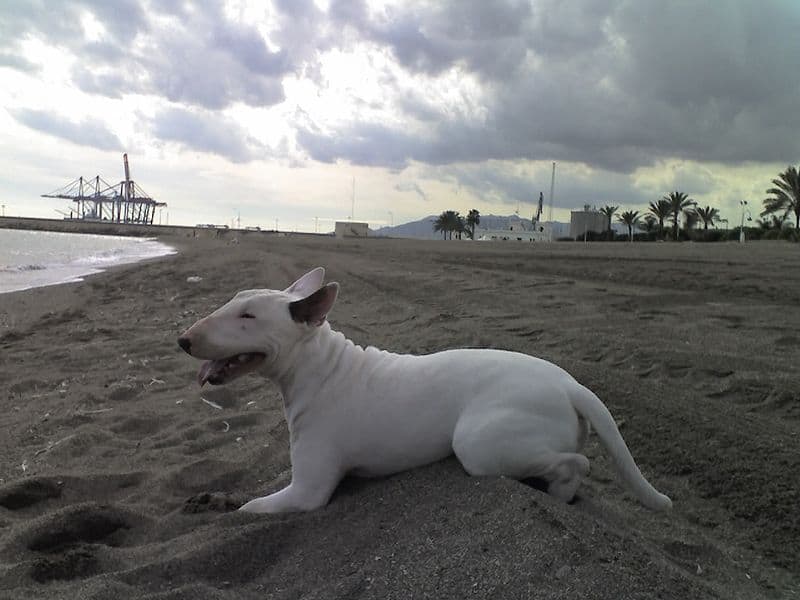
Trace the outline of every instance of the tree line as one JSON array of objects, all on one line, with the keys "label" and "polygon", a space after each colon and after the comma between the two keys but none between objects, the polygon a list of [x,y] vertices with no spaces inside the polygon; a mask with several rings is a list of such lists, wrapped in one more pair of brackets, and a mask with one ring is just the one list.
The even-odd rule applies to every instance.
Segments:
[{"label": "tree line", "polygon": [[[628,227],[628,237],[631,242],[634,238],[633,228],[637,227],[651,238],[666,239],[666,233],[676,241],[680,239],[682,220],[684,225],[684,236],[702,222],[704,232],[700,239],[710,239],[708,229],[715,226],[717,222],[728,222],[721,218],[718,209],[708,206],[702,207],[685,193],[678,191],[674,191],[651,203],[645,213],[630,210],[620,213],[617,220]],[[763,200],[764,210],[759,214],[762,218],[757,222],[758,228],[750,228],[750,237],[783,238],[800,241],[800,178],[796,167],[790,166],[783,172],[779,173],[778,177],[772,180],[773,187],[765,191],[769,196]],[[612,219],[619,207],[612,205],[606,205],[599,210],[608,219],[604,238],[613,240]],[[786,229],[785,225],[793,214],[794,218],[794,230]],[[745,207],[743,201],[743,214],[749,212]],[[665,223],[671,226],[669,231],[665,229]],[[741,226],[733,228],[737,233]]]},{"label": "tree line", "polygon": [[[685,237],[699,224],[703,225],[702,240],[727,239],[721,236],[710,236],[709,226],[715,227],[718,222],[728,223],[727,219],[721,219],[718,209],[709,206],[701,207],[684,192],[674,191],[650,203],[646,212],[627,210],[620,213],[616,220],[628,227],[628,240],[634,241],[634,226],[642,231],[646,239],[666,239],[667,235],[677,241],[681,234],[681,221],[683,221],[683,233]],[[763,200],[763,208],[756,228],[749,228],[749,238],[782,238],[800,241],[800,175],[796,167],[790,166],[771,181],[774,187],[765,190],[769,197]],[[461,239],[463,234],[474,240],[476,226],[480,223],[480,212],[472,208],[465,218],[458,211],[446,210],[433,221],[434,231],[442,233],[444,239]],[[612,221],[620,206],[613,205],[606,205],[599,210],[607,219],[607,226],[600,239],[614,240]],[[788,229],[784,226],[794,217],[794,229]],[[738,233],[741,226],[731,228]],[[746,210],[743,205],[743,215]]]}]

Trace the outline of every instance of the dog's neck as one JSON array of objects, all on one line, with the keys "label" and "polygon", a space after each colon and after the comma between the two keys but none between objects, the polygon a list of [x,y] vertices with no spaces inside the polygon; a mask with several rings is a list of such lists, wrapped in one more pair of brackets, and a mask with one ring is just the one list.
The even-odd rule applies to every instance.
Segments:
[{"label": "dog's neck", "polygon": [[[297,398],[319,398],[330,394],[329,390],[335,390],[336,379],[350,376],[354,370],[360,369],[368,358],[368,351],[353,342],[340,332],[334,331],[326,321],[296,344],[272,367],[270,377],[281,389],[287,414],[291,411],[293,402]],[[380,352],[370,347],[369,351]]]}]

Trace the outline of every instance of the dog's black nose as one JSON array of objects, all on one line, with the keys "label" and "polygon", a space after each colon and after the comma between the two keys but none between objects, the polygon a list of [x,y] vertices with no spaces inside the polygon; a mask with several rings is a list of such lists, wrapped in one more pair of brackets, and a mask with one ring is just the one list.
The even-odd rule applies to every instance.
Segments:
[{"label": "dog's black nose", "polygon": [[178,339],[178,343],[179,345],[185,352],[190,353],[191,345],[191,341],[186,337],[179,337]]}]

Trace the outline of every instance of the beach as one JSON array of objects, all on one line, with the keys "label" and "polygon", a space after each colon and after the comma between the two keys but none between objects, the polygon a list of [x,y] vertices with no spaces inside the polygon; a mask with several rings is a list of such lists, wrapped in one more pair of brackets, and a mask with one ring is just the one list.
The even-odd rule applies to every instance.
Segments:
[{"label": "beach", "polygon": [[[85,281],[0,295],[0,598],[189,599],[466,598],[751,599],[800,597],[800,391],[800,249],[797,244],[599,243],[521,244],[258,235],[214,239],[164,236],[161,241],[178,249],[178,254],[91,275]],[[624,488],[594,434],[585,451],[593,466],[574,503],[566,506],[527,484],[506,479],[468,477],[454,458],[386,478],[344,480],[327,507],[306,514],[250,515],[234,511],[244,501],[284,487],[290,480],[287,431],[278,388],[253,374],[221,387],[197,387],[198,362],[177,347],[176,336],[244,288],[283,288],[314,266],[326,266],[327,279],[342,284],[330,324],[356,342],[398,352],[425,353],[457,347],[503,348],[535,355],[559,364],[606,402],[643,474],[674,501],[674,511],[656,514],[639,505]]]}]

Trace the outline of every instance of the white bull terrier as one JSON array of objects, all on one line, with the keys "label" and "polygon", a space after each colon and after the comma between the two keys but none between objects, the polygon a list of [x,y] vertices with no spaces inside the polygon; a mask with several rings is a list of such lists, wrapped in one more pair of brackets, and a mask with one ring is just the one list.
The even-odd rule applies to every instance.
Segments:
[{"label": "white bull terrier", "polygon": [[281,387],[290,435],[292,482],[281,491],[249,501],[240,510],[261,513],[313,510],[326,505],[344,475],[381,476],[424,465],[455,454],[467,472],[475,476],[503,476],[516,479],[539,478],[546,480],[548,493],[569,503],[590,466],[587,458],[579,453],[592,425],[596,429],[619,474],[642,504],[654,510],[669,510],[672,501],[652,487],[639,471],[608,410],[596,395],[555,364],[528,355],[489,349],[456,349],[423,356],[393,354],[373,347],[362,348],[331,328],[325,319],[338,296],[338,283],[323,285],[324,269],[315,268],[283,291],[262,289],[239,292],[232,300],[190,327],[177,341],[191,356],[206,360],[199,371],[199,383],[217,385],[256,369]]}]

